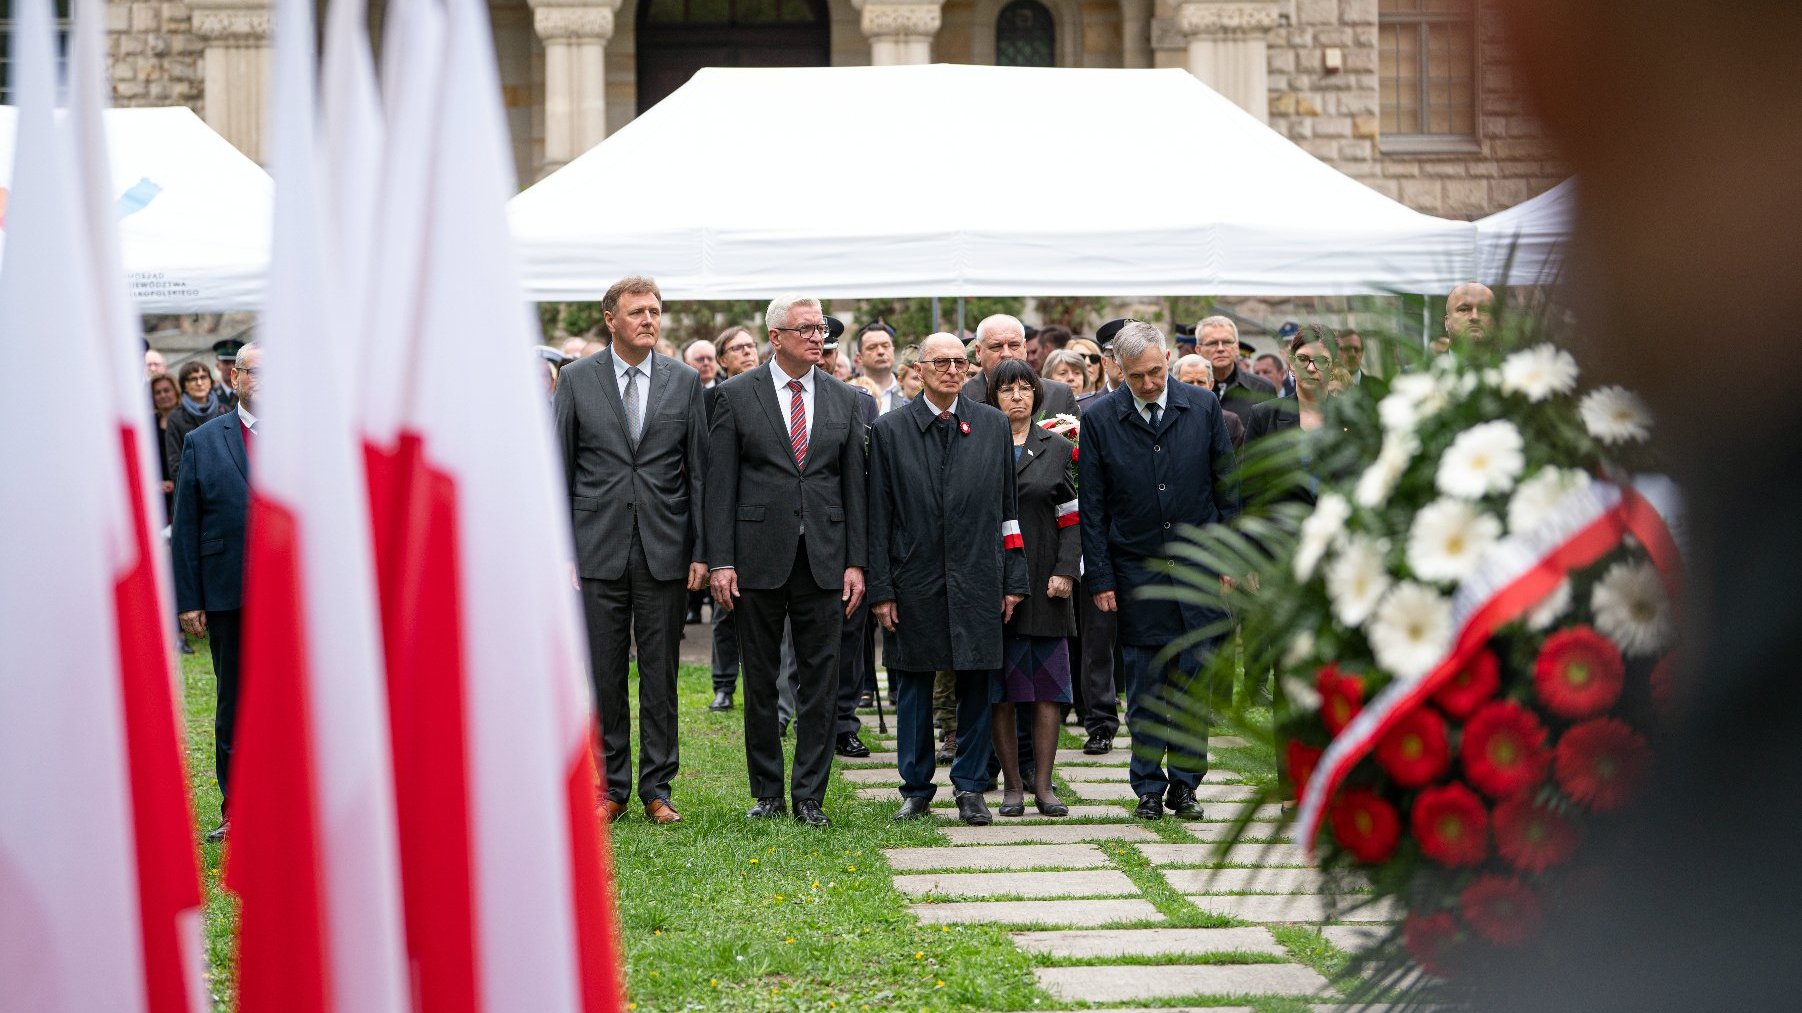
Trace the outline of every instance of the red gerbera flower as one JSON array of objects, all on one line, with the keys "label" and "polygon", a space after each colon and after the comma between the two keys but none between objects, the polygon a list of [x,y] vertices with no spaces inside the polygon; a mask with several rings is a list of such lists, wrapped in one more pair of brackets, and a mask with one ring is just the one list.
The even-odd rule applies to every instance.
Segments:
[{"label": "red gerbera flower", "polygon": [[1556,747],[1555,776],[1558,784],[1572,799],[1595,811],[1602,812],[1618,809],[1629,799],[1650,765],[1651,753],[1646,741],[1624,722],[1610,718],[1596,718],[1578,724],[1565,733]]},{"label": "red gerbera flower", "polygon": [[1533,677],[1537,697],[1551,713],[1570,721],[1604,712],[1620,698],[1625,673],[1624,662],[1617,646],[1588,626],[1580,625],[1556,632],[1547,638],[1536,660]]},{"label": "red gerbera flower", "polygon": [[1321,667],[1317,675],[1317,689],[1322,699],[1320,712],[1322,721],[1330,734],[1336,735],[1361,711],[1362,699],[1362,681],[1355,675],[1341,673],[1334,662]]},{"label": "red gerbera flower", "polygon": [[1291,782],[1299,792],[1305,788],[1324,750],[1310,746],[1296,740],[1289,740],[1286,747],[1286,762]]},{"label": "red gerbera flower", "polygon": [[1541,909],[1536,895],[1520,883],[1497,875],[1482,875],[1464,889],[1460,896],[1461,909],[1465,919],[1479,936],[1499,946],[1512,947],[1521,945],[1538,930],[1541,919]]},{"label": "red gerbera flower", "polygon": [[1402,928],[1402,942],[1417,963],[1428,973],[1441,978],[1455,977],[1453,969],[1460,946],[1458,921],[1449,911],[1438,911],[1428,914],[1410,912],[1405,918]]},{"label": "red gerbera flower", "polygon": [[1354,788],[1343,793],[1333,807],[1331,821],[1335,840],[1360,862],[1367,864],[1380,864],[1393,854],[1400,837],[1400,820],[1395,807],[1372,791]]},{"label": "red gerbera flower", "polygon": [[1546,730],[1529,710],[1511,702],[1496,702],[1484,706],[1473,716],[1465,727],[1460,754],[1465,773],[1471,783],[1493,798],[1506,797],[1536,786],[1543,779],[1550,756],[1545,746]]},{"label": "red gerbera flower", "polygon": [[1481,864],[1488,854],[1487,835],[1488,816],[1483,802],[1478,795],[1462,783],[1452,783],[1425,790],[1417,797],[1412,809],[1411,823],[1412,831],[1426,857],[1448,867],[1471,867]]},{"label": "red gerbera flower", "polygon": [[1434,692],[1433,700],[1448,714],[1457,719],[1467,719],[1478,707],[1492,698],[1500,686],[1499,661],[1492,651],[1484,649],[1471,658],[1456,674]]},{"label": "red gerbera flower", "polygon": [[1498,803],[1492,816],[1497,850],[1515,869],[1537,873],[1568,861],[1576,849],[1579,836],[1577,829],[1557,813],[1522,794]]},{"label": "red gerbera flower", "polygon": [[1450,767],[1450,753],[1445,722],[1437,713],[1426,707],[1419,707],[1403,717],[1377,743],[1375,753],[1377,761],[1400,786],[1417,789],[1436,780]]}]

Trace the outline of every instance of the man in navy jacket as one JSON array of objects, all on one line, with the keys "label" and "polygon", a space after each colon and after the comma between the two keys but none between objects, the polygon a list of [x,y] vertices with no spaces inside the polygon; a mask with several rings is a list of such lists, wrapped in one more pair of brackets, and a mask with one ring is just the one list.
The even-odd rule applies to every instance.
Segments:
[{"label": "man in navy jacket", "polygon": [[239,687],[238,671],[246,523],[250,495],[249,472],[257,434],[255,410],[260,349],[253,343],[240,348],[231,376],[237,396],[237,408],[196,428],[185,440],[175,486],[171,536],[175,598],[182,630],[189,635],[207,635],[216,679],[216,774],[222,795],[222,822],[208,840],[222,840],[229,826],[229,774],[234,742],[233,730]]},{"label": "man in navy jacket", "polygon": [[1168,546],[1182,528],[1227,520],[1237,515],[1240,506],[1231,473],[1234,458],[1220,403],[1210,391],[1168,379],[1169,350],[1163,334],[1149,323],[1133,322],[1120,329],[1112,350],[1125,376],[1121,387],[1089,405],[1084,413],[1079,472],[1080,521],[1087,588],[1100,612],[1117,612],[1129,728],[1135,741],[1129,776],[1139,802],[1135,816],[1159,819],[1166,804],[1178,817],[1196,819],[1203,814],[1194,792],[1206,770],[1205,726],[1173,738],[1159,727],[1157,700],[1192,693],[1205,648],[1186,650],[1166,666],[1153,667],[1154,657],[1171,641],[1224,618],[1218,610],[1146,595],[1173,584],[1177,561]]}]

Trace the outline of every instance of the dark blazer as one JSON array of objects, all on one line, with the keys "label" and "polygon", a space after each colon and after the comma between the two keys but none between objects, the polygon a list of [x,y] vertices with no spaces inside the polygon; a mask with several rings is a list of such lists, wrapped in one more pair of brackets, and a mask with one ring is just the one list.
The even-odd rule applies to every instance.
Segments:
[{"label": "dark blazer", "polygon": [[1203,525],[1235,518],[1240,508],[1232,473],[1235,460],[1219,402],[1210,391],[1182,383],[1168,383],[1167,407],[1155,432],[1138,411],[1130,389],[1122,387],[1091,407],[1084,417],[1079,468],[1079,499],[1087,592],[1118,592],[1118,642],[1138,646],[1157,646],[1218,618],[1218,612],[1198,606],[1144,598],[1138,593],[1151,586],[1170,586],[1176,561],[1166,548],[1184,525]]},{"label": "dark blazer", "polygon": [[893,668],[908,671],[998,669],[1002,662],[1002,600],[1007,593],[1033,597],[1024,551],[1009,545],[1008,532],[1018,519],[1010,424],[1001,411],[960,395],[947,450],[942,449],[935,411],[925,396],[880,417],[870,432],[870,598],[872,604],[893,600],[899,613],[894,652],[884,658]]},{"label": "dark blazer", "polygon": [[162,452],[166,474],[173,476],[179,467],[185,440],[189,434],[212,419],[234,412],[236,408],[228,408],[222,398],[215,412],[203,418],[194,416],[178,404],[168,415],[167,424],[161,432]]},{"label": "dark blazer", "polygon": [[1246,439],[1255,440],[1277,431],[1298,428],[1300,424],[1300,417],[1297,403],[1291,399],[1279,399],[1255,405],[1251,410],[1246,428]]},{"label": "dark blazer", "polygon": [[1358,383],[1351,386],[1362,391],[1373,402],[1380,402],[1389,392],[1389,385],[1387,380],[1365,371],[1361,371]]},{"label": "dark blazer", "polygon": [[1232,376],[1216,383],[1215,393],[1226,410],[1233,411],[1243,419],[1248,415],[1253,405],[1275,398],[1278,394],[1275,385],[1243,368],[1236,368]]},{"label": "dark blazer", "polygon": [[614,369],[612,348],[567,364],[561,371],[554,403],[568,492],[579,574],[586,579],[618,580],[626,573],[633,525],[636,521],[648,568],[657,581],[685,579],[690,564],[707,562],[703,529],[706,416],[697,372],[682,362],[654,353],[648,357],[649,379],[644,396],[643,432],[635,449],[627,439],[624,409]]},{"label": "dark blazer", "polygon": [[174,587],[177,612],[238,610],[242,605],[246,522],[250,495],[249,464],[244,445],[241,419],[235,411],[212,419],[187,435],[176,475],[171,533]]},{"label": "dark blazer", "polygon": [[804,523],[808,558],[815,582],[823,589],[842,589],[845,568],[866,566],[865,421],[875,402],[865,394],[861,404],[858,390],[814,368],[814,411],[805,466],[797,468],[789,438],[786,406],[778,404],[769,362],[720,383],[708,443],[710,490],[707,513],[711,568],[735,567],[740,588],[767,591],[785,586],[793,569]]},{"label": "dark blazer", "polygon": [[[1067,384],[1047,378],[1041,378],[1043,393],[1038,417],[1046,417],[1059,414],[1078,415],[1079,411],[1076,398],[1072,390]],[[979,373],[976,377],[968,381],[961,390],[963,395],[979,402],[986,403],[988,388],[987,374]]]},{"label": "dark blazer", "polygon": [[1009,636],[1068,637],[1076,635],[1076,619],[1072,597],[1053,599],[1044,593],[1051,576],[1065,576],[1075,582],[1080,576],[1081,549],[1074,470],[1076,445],[1036,425],[1031,427],[1014,467],[1019,517],[1032,595],[1019,605],[1004,630]]}]

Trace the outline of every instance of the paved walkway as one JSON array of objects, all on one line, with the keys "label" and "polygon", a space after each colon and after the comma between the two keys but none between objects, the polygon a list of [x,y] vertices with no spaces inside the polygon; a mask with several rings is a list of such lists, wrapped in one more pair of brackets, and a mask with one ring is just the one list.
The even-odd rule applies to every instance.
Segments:
[{"label": "paved walkway", "polygon": [[[983,924],[1008,930],[1017,947],[1033,956],[1039,984],[1058,1001],[1124,1009],[1145,1002],[1240,1003],[1260,997],[1294,997],[1325,1011],[1339,995],[1315,968],[1343,951],[1354,951],[1387,933],[1398,915],[1387,907],[1329,910],[1323,880],[1300,848],[1277,834],[1277,808],[1255,807],[1248,839],[1221,855],[1217,844],[1255,796],[1222,759],[1213,759],[1201,790],[1207,819],[1192,823],[1166,818],[1152,825],[1132,818],[1126,766],[1130,745],[1124,737],[1102,757],[1064,749],[1057,755],[1061,798],[1072,807],[1068,819],[1037,818],[1029,801],[1026,818],[997,818],[988,828],[958,823],[948,787],[933,800],[947,842],[942,846],[886,850],[896,889],[914,900],[909,909],[925,924]],[[879,737],[868,720],[865,740],[875,752],[867,760],[839,760],[835,769],[863,798],[899,801],[893,739]],[[1243,744],[1231,738],[1214,737],[1216,749]]]}]

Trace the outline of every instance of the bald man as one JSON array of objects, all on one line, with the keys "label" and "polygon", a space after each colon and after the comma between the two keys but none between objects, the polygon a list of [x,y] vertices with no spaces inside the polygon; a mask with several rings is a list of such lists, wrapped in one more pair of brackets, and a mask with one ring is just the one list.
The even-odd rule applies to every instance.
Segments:
[{"label": "bald man", "polygon": [[1448,295],[1445,314],[1443,320],[1445,335],[1433,343],[1434,352],[1442,352],[1456,345],[1486,340],[1493,325],[1493,311],[1494,295],[1491,289],[1479,282],[1468,282],[1459,285]]}]

